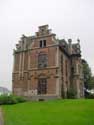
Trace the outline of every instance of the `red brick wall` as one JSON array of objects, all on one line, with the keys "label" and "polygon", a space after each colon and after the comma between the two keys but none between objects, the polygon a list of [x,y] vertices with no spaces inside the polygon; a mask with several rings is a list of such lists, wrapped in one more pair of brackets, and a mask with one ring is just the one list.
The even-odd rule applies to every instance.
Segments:
[{"label": "red brick wall", "polygon": [[[16,88],[21,88],[22,90],[22,92],[29,90],[27,89],[32,90],[36,90],[38,87],[38,79],[40,78],[41,72],[45,77],[46,79],[47,77],[47,94],[56,94],[56,79],[58,79],[54,77],[56,77],[56,71],[57,67],[56,66],[56,62],[57,50],[55,46],[51,46],[56,43],[54,41],[53,43],[52,37],[54,36],[48,36],[50,37],[46,37],[42,39],[39,39],[41,38],[33,40],[32,47],[32,49],[27,51],[22,52],[17,54],[15,65],[17,68],[14,69],[14,73],[15,71],[19,71],[19,67],[18,69],[20,62],[19,64],[20,59],[20,55],[22,56],[21,59],[21,65],[20,72],[18,72],[18,75],[14,74],[12,75],[14,75],[13,86],[14,90]],[[38,54],[41,52],[46,53],[48,56],[48,67],[45,69],[38,69]],[[39,41],[41,40],[46,40],[47,44],[46,42],[46,47],[44,48],[39,48]],[[29,60],[30,62],[30,67],[29,64]],[[27,73],[24,72],[28,71],[27,72]],[[29,67],[30,69],[27,68]],[[17,62],[18,60],[18,64]],[[29,85],[29,89],[28,87]]]}]

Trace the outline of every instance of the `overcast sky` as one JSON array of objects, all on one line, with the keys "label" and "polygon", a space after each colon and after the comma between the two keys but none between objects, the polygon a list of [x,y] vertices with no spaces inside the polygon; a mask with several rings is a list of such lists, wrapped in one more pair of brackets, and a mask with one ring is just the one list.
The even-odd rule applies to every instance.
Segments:
[{"label": "overcast sky", "polygon": [[33,35],[37,31],[37,27],[41,25],[48,24],[49,24],[50,28],[52,28],[53,32],[56,33],[58,38],[66,38],[64,39],[72,38],[74,43],[78,37],[81,41],[82,55],[88,62],[94,74],[94,0],[0,0],[0,86],[5,86],[9,88],[10,89],[11,88],[12,78],[13,57],[13,49],[15,48],[15,44],[17,43],[21,36],[23,34],[28,35],[26,36]]}]

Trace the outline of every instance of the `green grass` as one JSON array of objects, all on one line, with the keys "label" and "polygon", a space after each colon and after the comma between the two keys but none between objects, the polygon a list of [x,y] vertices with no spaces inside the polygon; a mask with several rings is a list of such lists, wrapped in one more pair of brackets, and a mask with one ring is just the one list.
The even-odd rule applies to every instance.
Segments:
[{"label": "green grass", "polygon": [[9,105],[3,106],[4,116],[5,121],[5,125],[94,125],[94,100],[54,100],[56,101],[38,102],[29,102],[13,105]]}]

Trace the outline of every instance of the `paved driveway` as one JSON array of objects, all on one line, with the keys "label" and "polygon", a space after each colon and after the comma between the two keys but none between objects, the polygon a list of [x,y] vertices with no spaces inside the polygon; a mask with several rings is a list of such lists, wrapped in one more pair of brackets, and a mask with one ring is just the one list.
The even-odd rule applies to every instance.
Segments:
[{"label": "paved driveway", "polygon": [[2,114],[2,111],[0,107],[0,125],[4,125]]}]

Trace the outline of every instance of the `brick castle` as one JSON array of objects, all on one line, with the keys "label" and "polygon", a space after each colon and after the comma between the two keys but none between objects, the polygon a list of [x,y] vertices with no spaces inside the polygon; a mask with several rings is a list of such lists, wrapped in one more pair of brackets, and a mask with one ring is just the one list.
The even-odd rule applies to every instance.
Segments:
[{"label": "brick castle", "polygon": [[42,99],[47,100],[45,99],[63,98],[67,98],[68,96],[68,92],[71,90],[75,91],[75,97],[77,98],[81,98],[84,96],[83,87],[82,61],[81,56],[80,44],[80,40],[78,38],[77,43],[73,44],[71,39],[67,39],[69,40],[67,41],[64,39],[58,39],[56,38],[56,34],[52,33],[48,26],[49,25],[43,25],[38,28],[38,32],[36,32],[35,36],[32,36],[28,37],[23,35],[20,40],[18,44],[16,44],[16,48],[14,51],[14,59],[13,80],[13,93],[16,95],[24,96],[32,99],[33,100],[37,100]]}]

